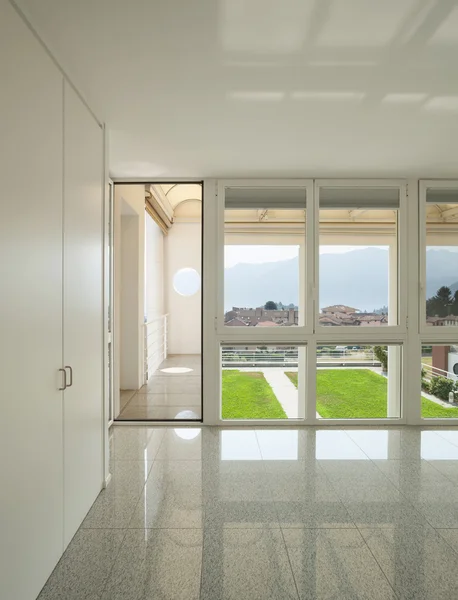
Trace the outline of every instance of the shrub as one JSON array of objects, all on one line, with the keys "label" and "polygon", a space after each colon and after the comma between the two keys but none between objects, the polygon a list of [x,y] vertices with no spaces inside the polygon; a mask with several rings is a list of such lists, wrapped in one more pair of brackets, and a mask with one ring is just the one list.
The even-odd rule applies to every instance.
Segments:
[{"label": "shrub", "polygon": [[374,353],[376,357],[380,362],[382,366],[382,370],[387,373],[388,367],[388,350],[386,346],[374,346]]},{"label": "shrub", "polygon": [[430,393],[435,396],[445,401],[448,401],[450,391],[456,393],[458,391],[454,381],[441,376],[432,376],[430,383]]},{"label": "shrub", "polygon": [[422,380],[422,388],[425,392],[430,393],[431,393],[431,387],[430,382],[426,380]]}]

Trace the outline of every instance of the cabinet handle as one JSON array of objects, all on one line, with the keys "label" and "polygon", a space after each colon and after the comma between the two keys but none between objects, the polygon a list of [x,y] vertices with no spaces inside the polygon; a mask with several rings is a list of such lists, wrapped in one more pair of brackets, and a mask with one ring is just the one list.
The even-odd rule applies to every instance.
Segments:
[{"label": "cabinet handle", "polygon": [[58,387],[59,391],[62,391],[66,389],[67,388],[66,377],[66,373],[65,369],[61,368],[57,371],[64,373],[64,387]]},{"label": "cabinet handle", "polygon": [[73,384],[73,371],[71,366],[65,366],[65,369],[69,369],[70,375],[70,382],[67,386],[67,384],[66,382],[66,387],[71,387]]}]

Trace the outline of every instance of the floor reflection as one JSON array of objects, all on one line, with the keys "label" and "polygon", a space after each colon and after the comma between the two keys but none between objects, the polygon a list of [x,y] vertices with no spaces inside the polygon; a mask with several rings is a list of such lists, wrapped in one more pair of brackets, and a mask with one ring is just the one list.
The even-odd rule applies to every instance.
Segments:
[{"label": "floor reflection", "polygon": [[[111,438],[112,483],[100,495],[44,591],[43,598],[59,598],[54,593],[69,589],[69,580],[77,591],[85,571],[102,560],[104,546],[111,544],[111,570],[101,598],[145,598],[262,599],[319,598],[352,600],[362,598],[456,599],[458,577],[458,430],[424,430],[410,427],[362,429],[266,428],[237,429],[205,428],[155,428],[115,427]],[[121,539],[116,534],[121,528],[127,533]]]},{"label": "floor reflection", "polygon": [[121,411],[117,419],[121,421],[153,420],[176,420],[180,421],[197,420],[201,419],[201,355],[170,355],[149,378],[147,384],[137,391],[121,391]]}]

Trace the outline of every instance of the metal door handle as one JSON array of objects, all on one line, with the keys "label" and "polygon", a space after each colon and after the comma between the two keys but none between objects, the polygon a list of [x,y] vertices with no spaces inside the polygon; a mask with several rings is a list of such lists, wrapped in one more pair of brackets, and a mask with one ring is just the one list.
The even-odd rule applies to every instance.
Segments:
[{"label": "metal door handle", "polygon": [[65,369],[69,369],[70,375],[70,382],[67,386],[67,384],[66,382],[66,387],[71,387],[73,384],[73,371],[71,366],[65,366]]},{"label": "metal door handle", "polygon": [[64,387],[58,387],[59,391],[62,391],[66,389],[67,388],[66,377],[66,373],[65,369],[61,368],[57,371],[64,373]]}]

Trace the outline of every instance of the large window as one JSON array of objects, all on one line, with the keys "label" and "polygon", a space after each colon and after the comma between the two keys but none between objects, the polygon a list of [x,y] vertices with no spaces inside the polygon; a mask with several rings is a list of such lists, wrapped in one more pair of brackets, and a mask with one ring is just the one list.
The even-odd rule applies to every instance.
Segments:
[{"label": "large window", "polygon": [[318,326],[329,327],[381,327],[398,324],[398,216],[400,204],[399,188],[321,187],[319,191],[319,273]]},{"label": "large window", "polygon": [[423,344],[421,358],[421,417],[426,419],[458,418],[458,345],[444,344]]},{"label": "large window", "polygon": [[305,231],[306,217],[306,189],[302,187],[234,187],[225,187],[224,234],[224,322],[225,327],[261,328],[296,327],[305,323],[305,289],[306,267]]},{"label": "large window", "polygon": [[343,179],[289,180],[219,181],[216,186],[218,227],[215,236],[217,246],[214,293],[216,310],[207,324],[214,339],[214,393],[220,402],[214,403],[210,421],[220,424],[242,420],[275,421],[286,424],[291,418],[313,425],[363,421],[420,425],[458,418],[458,347],[455,340],[458,323],[458,181]]},{"label": "large window", "polygon": [[304,416],[305,374],[305,348],[291,345],[273,344],[245,345],[223,346],[221,350],[222,382],[222,403],[221,412],[223,420],[249,420],[296,419]]},{"label": "large window", "polygon": [[431,327],[458,327],[458,189],[444,188],[427,188],[426,193],[426,203],[425,210],[426,232],[425,279],[424,283],[426,324]]},{"label": "large window", "polygon": [[316,405],[317,417],[323,419],[358,419],[399,418],[401,414],[401,358],[402,348],[398,345],[368,345],[361,342],[336,346],[324,345],[317,346],[316,363]]}]

